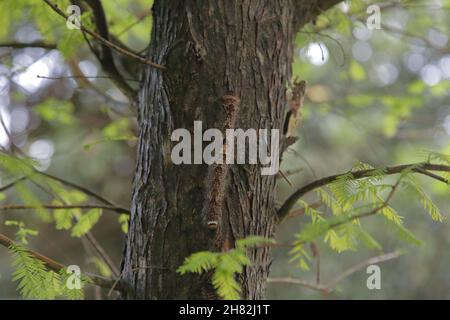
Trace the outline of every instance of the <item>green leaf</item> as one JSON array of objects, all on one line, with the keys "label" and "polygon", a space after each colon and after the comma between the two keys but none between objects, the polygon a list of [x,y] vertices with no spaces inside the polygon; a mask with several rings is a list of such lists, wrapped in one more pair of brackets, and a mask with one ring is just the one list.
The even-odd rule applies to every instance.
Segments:
[{"label": "green leaf", "polygon": [[382,248],[381,244],[377,241],[368,233],[360,227],[361,228],[356,228],[357,237],[358,237],[367,248],[371,249],[382,250]]},{"label": "green leaf", "polygon": [[[56,225],[56,229],[59,230],[69,230],[72,226],[73,222],[73,218],[77,215],[72,214],[74,210],[70,209],[58,209],[53,211],[54,221],[55,219]],[[78,210],[78,212],[80,212],[81,213],[82,212]]]},{"label": "green leaf", "polygon": [[118,222],[120,223],[122,231],[126,234],[128,233],[129,224],[130,216],[129,214],[120,214],[118,218]]},{"label": "green leaf", "polygon": [[183,264],[177,269],[177,273],[183,275],[187,273],[202,273],[214,270],[212,277],[212,283],[221,299],[229,299],[234,300],[240,298],[240,294],[241,288],[235,277],[242,272],[245,266],[251,265],[251,261],[247,255],[246,249],[263,244],[269,244],[274,243],[274,240],[258,236],[249,236],[245,238],[237,240],[235,245],[235,249],[220,253],[216,252],[203,251],[195,253],[186,258]]},{"label": "green leaf", "polygon": [[404,183],[405,186],[411,190],[417,195],[420,202],[434,221],[442,222],[444,219],[439,209],[428,196],[418,183],[411,177],[408,177]]},{"label": "green leaf", "polygon": [[97,223],[100,218],[102,214],[102,209],[99,209],[95,208],[97,209],[92,209],[87,212],[80,217],[75,225],[72,229],[72,236],[77,237],[81,237],[83,236],[91,230],[93,226]]},{"label": "green leaf", "polygon": [[101,275],[108,278],[112,276],[112,272],[108,265],[105,262],[105,261],[97,257],[93,257],[88,260],[92,263],[93,263]]},{"label": "green leaf", "polygon": [[59,294],[71,300],[83,300],[85,297],[84,289],[88,284],[92,284],[92,280],[84,274],[79,275],[80,284],[80,288],[70,288],[68,285],[69,277],[73,276],[73,273],[67,272],[67,268],[63,268],[65,269],[61,269],[59,273],[61,282],[61,289]]},{"label": "green leaf", "polygon": [[6,226],[14,226],[18,228],[18,230],[16,233],[16,237],[18,241],[24,245],[28,245],[28,236],[36,236],[40,233],[36,230],[25,228],[25,226],[24,222],[20,221],[10,220],[8,220],[4,222]]},{"label": "green leaf", "polygon": [[25,248],[19,245],[13,245],[9,248],[13,256],[13,266],[15,270],[13,273],[13,280],[18,282],[18,289],[24,298],[42,299],[54,299],[58,294],[60,290],[60,278],[58,274],[47,270],[43,262],[37,259]]},{"label": "green leaf", "polygon": [[211,252],[205,251],[197,252],[186,258],[182,266],[180,266],[176,271],[182,275],[190,272],[195,273],[201,273],[205,271],[208,271],[212,269],[216,266],[218,259],[218,254]]},{"label": "green leaf", "polygon": [[228,271],[225,267],[219,267],[213,275],[212,278],[212,283],[220,297],[225,300],[240,300],[240,291],[241,289],[239,284],[236,280],[233,273]]},{"label": "green leaf", "polygon": [[415,237],[413,233],[404,227],[403,225],[395,223],[390,220],[384,220],[387,224],[392,230],[396,235],[399,239],[411,244],[419,246],[420,245],[422,245],[422,241]]}]

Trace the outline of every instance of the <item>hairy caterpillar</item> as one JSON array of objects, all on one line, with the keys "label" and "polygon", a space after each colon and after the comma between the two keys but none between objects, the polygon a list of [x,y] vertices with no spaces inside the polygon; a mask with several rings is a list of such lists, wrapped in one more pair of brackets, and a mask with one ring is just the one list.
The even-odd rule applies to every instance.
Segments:
[{"label": "hairy caterpillar", "polygon": [[[223,157],[222,164],[213,164],[209,166],[206,182],[207,180],[207,186],[206,184],[207,192],[203,209],[203,213],[207,220],[207,227],[214,230],[217,229],[222,216],[222,206],[223,206],[225,190],[227,185],[228,165],[226,164],[227,148],[226,138],[224,138],[222,152],[221,156]],[[225,113],[225,121],[222,129],[226,136],[226,130],[235,128],[236,119],[240,104],[240,99],[236,96],[232,94],[227,94],[222,97],[222,103]]]}]

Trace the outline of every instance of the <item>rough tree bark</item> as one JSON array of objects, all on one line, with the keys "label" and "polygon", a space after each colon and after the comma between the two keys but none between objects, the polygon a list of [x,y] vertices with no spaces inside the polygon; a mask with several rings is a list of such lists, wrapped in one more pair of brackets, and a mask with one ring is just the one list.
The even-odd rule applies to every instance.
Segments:
[{"label": "rough tree bark", "polygon": [[[202,216],[202,208],[208,184],[206,180],[207,165],[173,165],[170,157],[173,144],[170,140],[171,132],[177,128],[186,128],[192,132],[194,120],[203,121],[203,128],[222,128],[224,117],[221,97],[230,92],[241,99],[241,103],[236,126],[243,129],[252,128],[282,128],[286,87],[290,78],[294,36],[299,27],[322,11],[338,1],[250,0],[188,0],[156,0],[153,9],[154,23],[151,42],[147,55],[148,59],[167,67],[164,71],[149,68],[145,70],[138,101],[140,132],[137,163],[132,200],[132,213],[123,262],[123,281],[129,289],[121,294],[124,299],[203,299],[212,297],[208,276],[178,276],[175,271],[189,254],[202,250],[221,250],[236,239],[252,235],[273,237],[276,225],[276,176],[262,176],[258,165],[230,166],[222,217],[219,222],[220,238],[219,244],[206,223],[206,217]],[[264,297],[265,285],[271,261],[268,247],[251,251],[253,265],[245,269],[241,277],[242,297],[246,299],[260,299]]]}]

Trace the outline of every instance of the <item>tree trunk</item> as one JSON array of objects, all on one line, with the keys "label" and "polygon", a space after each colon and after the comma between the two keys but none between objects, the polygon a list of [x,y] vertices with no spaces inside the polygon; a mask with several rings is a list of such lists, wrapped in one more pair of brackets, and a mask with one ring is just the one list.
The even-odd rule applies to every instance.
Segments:
[{"label": "tree trunk", "polygon": [[[220,0],[157,0],[153,8],[154,23],[151,44],[147,55],[148,59],[167,66],[163,71],[150,68],[144,71],[143,83],[138,98],[140,132],[138,148],[138,157],[132,200],[132,213],[123,262],[123,281],[129,289],[121,296],[126,299],[203,299],[213,297],[208,276],[178,275],[176,270],[190,254],[203,250],[225,250],[236,240],[253,234],[273,238],[276,224],[276,176],[262,176],[260,165],[230,165],[221,218],[218,222],[219,237],[208,228],[206,218],[202,212],[209,184],[207,177],[208,167],[204,164],[174,165],[171,160],[171,151],[174,144],[170,139],[173,129],[185,128],[193,132],[193,121],[203,121],[203,130],[210,128],[222,128],[225,118],[221,98],[226,94],[237,96],[241,102],[235,126],[244,129],[250,128],[281,129],[286,99],[286,87],[291,75],[292,45],[295,29],[312,15],[316,1],[303,1],[295,6],[292,0],[238,0],[234,1]],[[246,268],[241,277],[242,297],[246,299],[264,299],[265,285],[271,261],[268,247],[251,251],[253,265]]]}]

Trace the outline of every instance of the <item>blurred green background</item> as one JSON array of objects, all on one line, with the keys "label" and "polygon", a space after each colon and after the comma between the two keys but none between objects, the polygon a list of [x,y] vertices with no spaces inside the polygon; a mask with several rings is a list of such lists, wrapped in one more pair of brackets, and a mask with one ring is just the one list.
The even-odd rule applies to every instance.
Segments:
[{"label": "blurred green background", "polygon": [[[282,164],[282,171],[303,170],[288,177],[294,188],[280,178],[278,197],[280,203],[297,187],[320,177],[347,171],[360,161],[375,166],[382,166],[424,161],[429,151],[450,154],[450,46],[449,39],[450,1],[378,1],[381,8],[381,29],[370,30],[365,26],[367,1],[346,1],[305,27],[297,36],[293,74],[309,83],[299,133],[299,141],[290,148]],[[105,75],[80,34],[66,28],[64,20],[39,1],[1,0],[0,8],[0,114],[9,133],[0,127],[0,145],[9,152],[17,148],[39,161],[39,169],[90,188],[121,206],[128,208],[135,162],[137,126],[133,107],[109,79],[95,77]],[[319,292],[291,284],[268,284],[268,299],[450,299],[450,228],[448,222],[450,204],[449,189],[444,184],[420,177],[421,185],[447,218],[443,223],[434,222],[426,213],[419,201],[406,191],[397,192],[392,205],[404,219],[405,224],[424,244],[418,247],[404,243],[388,232],[378,217],[371,217],[361,223],[383,246],[383,252],[406,248],[407,254],[381,264],[382,290],[368,290],[366,286],[367,275],[364,268],[339,283],[339,290],[325,297]],[[0,232],[14,238],[14,228],[3,225],[6,220],[23,220],[28,227],[39,230],[39,236],[30,238],[30,247],[63,263],[80,265],[83,271],[99,272],[92,249],[85,239],[72,238],[67,231],[56,231],[53,224],[42,222],[32,210],[18,211],[0,211]],[[148,44],[151,27],[151,1],[103,0],[111,28],[110,32],[136,51],[144,50]],[[320,278],[325,284],[350,267],[381,252],[364,248],[338,253],[317,241],[320,260]],[[105,212],[91,231],[119,267],[124,237],[117,214]],[[313,260],[310,271],[302,271],[289,261],[289,248],[277,247],[273,249],[272,277],[294,277],[314,282],[317,271]],[[21,298],[12,279],[11,258],[5,248],[0,248],[0,299]],[[287,219],[278,229],[277,240],[281,243],[289,242],[307,221],[307,216]],[[12,48],[10,44],[43,42],[56,45],[55,49],[37,48]],[[22,204],[13,190],[8,190],[1,204]],[[45,203],[49,195],[31,184],[29,189]],[[89,287],[88,298],[108,298],[106,293]],[[70,78],[80,71],[90,79]],[[7,184],[11,177],[1,174],[1,185]],[[317,199],[310,195],[303,199],[313,204]],[[130,78],[138,80],[140,75],[130,70]]]}]

